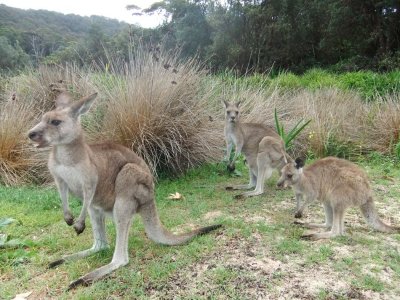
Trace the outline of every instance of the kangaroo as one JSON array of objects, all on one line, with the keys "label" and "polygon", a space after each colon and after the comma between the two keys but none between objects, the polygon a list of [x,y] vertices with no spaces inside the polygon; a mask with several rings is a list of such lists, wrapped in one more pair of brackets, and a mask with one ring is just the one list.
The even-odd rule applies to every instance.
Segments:
[{"label": "kangaroo", "polygon": [[73,217],[68,207],[68,194],[72,193],[83,200],[82,211],[73,226],[78,234],[84,230],[87,210],[92,224],[94,240],[93,246],[89,249],[65,256],[60,259],[50,263],[49,267],[52,268],[65,262],[85,257],[108,247],[105,229],[105,216],[111,216],[116,226],[116,244],[113,256],[110,263],[91,272],[70,283],[68,290],[82,284],[86,285],[105,276],[120,267],[128,264],[128,235],[134,213],[140,214],[143,220],[146,233],[150,239],[158,243],[169,245],[179,245],[187,242],[195,236],[207,233],[222,226],[214,225],[200,228],[184,234],[174,235],[164,228],[159,219],[154,198],[154,180],[149,168],[142,158],[126,147],[112,143],[86,144],[80,122],[80,116],[88,111],[97,95],[93,94],[74,102],[66,91],[62,91],[56,99],[56,109],[44,114],[40,122],[29,131],[28,137],[40,147],[52,146],[48,163],[49,169],[56,183],[62,203],[65,221],[69,225],[73,225]]},{"label": "kangaroo", "polygon": [[370,187],[368,178],[365,172],[355,164],[346,160],[333,157],[328,157],[317,161],[303,169],[304,165],[304,161],[298,158],[284,166],[281,172],[281,176],[276,185],[282,187],[291,186],[295,192],[296,197],[302,197],[307,203],[316,199],[323,203],[325,214],[325,224],[303,223],[295,222],[309,228],[324,228],[330,231],[319,233],[306,234],[302,236],[313,240],[329,238],[344,234],[344,214],[347,207],[356,206],[360,207],[361,211],[369,225],[376,230],[389,233],[399,232],[400,228],[387,225],[380,220],[374,205],[373,193]]},{"label": "kangaroo", "polygon": [[[240,117],[239,102],[234,104],[224,101],[225,107],[225,126],[224,130],[227,149],[226,158],[228,162],[228,170],[233,171],[235,168],[235,161],[242,152],[246,159],[248,165],[250,178],[249,184],[245,185],[229,186],[225,189],[230,190],[255,189],[236,196],[236,198],[249,197],[259,195],[264,193],[264,182],[271,176],[274,169],[280,170],[285,164],[293,160],[286,154],[284,143],[280,136],[273,129],[261,124],[253,123],[240,123]],[[235,153],[232,161],[230,159],[233,146],[235,146]]]}]

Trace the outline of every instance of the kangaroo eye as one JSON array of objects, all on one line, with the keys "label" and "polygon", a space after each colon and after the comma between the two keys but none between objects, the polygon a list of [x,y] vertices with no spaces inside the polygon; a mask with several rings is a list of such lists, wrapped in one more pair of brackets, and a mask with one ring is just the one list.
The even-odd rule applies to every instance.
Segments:
[{"label": "kangaroo eye", "polygon": [[52,125],[57,126],[63,121],[60,120],[51,120],[51,122],[50,122]]},{"label": "kangaroo eye", "polygon": [[293,176],[293,174],[287,174],[287,178],[291,179]]}]

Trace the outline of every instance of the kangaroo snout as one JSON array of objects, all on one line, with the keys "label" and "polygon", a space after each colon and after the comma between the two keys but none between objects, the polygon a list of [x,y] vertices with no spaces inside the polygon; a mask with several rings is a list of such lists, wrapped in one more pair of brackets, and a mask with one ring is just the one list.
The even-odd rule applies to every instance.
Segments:
[{"label": "kangaroo snout", "polygon": [[284,181],[278,181],[276,185],[278,188],[284,188]]},{"label": "kangaroo snout", "polygon": [[36,143],[36,146],[34,147],[41,148],[45,147],[49,144],[45,137],[45,135],[43,131],[42,130],[38,130],[34,128],[32,128],[28,133],[28,138],[32,141]]},{"label": "kangaroo snout", "polygon": [[43,134],[42,132],[35,131],[32,131],[28,132],[28,134],[29,139],[31,139],[33,141],[37,141],[42,138]]}]

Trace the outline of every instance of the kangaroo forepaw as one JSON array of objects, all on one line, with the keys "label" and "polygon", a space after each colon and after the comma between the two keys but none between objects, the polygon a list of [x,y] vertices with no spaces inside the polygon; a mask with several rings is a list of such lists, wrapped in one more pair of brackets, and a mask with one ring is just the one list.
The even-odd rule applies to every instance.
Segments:
[{"label": "kangaroo forepaw", "polygon": [[67,291],[69,291],[76,288],[77,287],[81,285],[86,286],[90,285],[91,283],[91,281],[85,279],[81,277],[81,278],[78,279],[70,283],[67,289]]},{"label": "kangaroo forepaw", "polygon": [[82,233],[85,229],[85,222],[78,222],[74,224],[73,227],[76,232],[78,235]]},{"label": "kangaroo forepaw", "polygon": [[60,259],[55,261],[54,261],[50,263],[49,263],[48,267],[49,269],[54,268],[59,265],[63,264],[65,261],[64,259]]}]

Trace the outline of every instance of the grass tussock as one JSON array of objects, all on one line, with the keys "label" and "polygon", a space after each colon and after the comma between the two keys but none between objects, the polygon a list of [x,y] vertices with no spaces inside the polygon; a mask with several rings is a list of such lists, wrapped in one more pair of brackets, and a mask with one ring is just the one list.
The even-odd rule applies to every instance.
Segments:
[{"label": "grass tussock", "polygon": [[33,118],[32,109],[31,105],[25,103],[21,103],[16,99],[11,99],[1,103],[0,110],[0,183],[7,185],[15,185],[30,182],[35,182],[39,175],[40,171],[44,169],[44,161],[41,157],[40,153],[36,153],[31,146],[27,144],[27,138],[26,133],[32,123],[30,122]]},{"label": "grass tussock", "polygon": [[133,53],[133,58],[129,64],[114,63],[110,67],[109,72],[105,74],[106,78],[97,78],[98,83],[97,89],[106,100],[98,109],[98,122],[88,122],[88,130],[92,132],[92,138],[99,140],[111,140],[129,147],[145,159],[153,171],[165,170],[179,173],[204,162],[215,160],[221,156],[221,141],[222,133],[213,121],[215,117],[209,104],[213,93],[213,89],[204,88],[206,73],[195,59],[184,62],[178,62],[176,54],[170,53],[139,50]]}]

